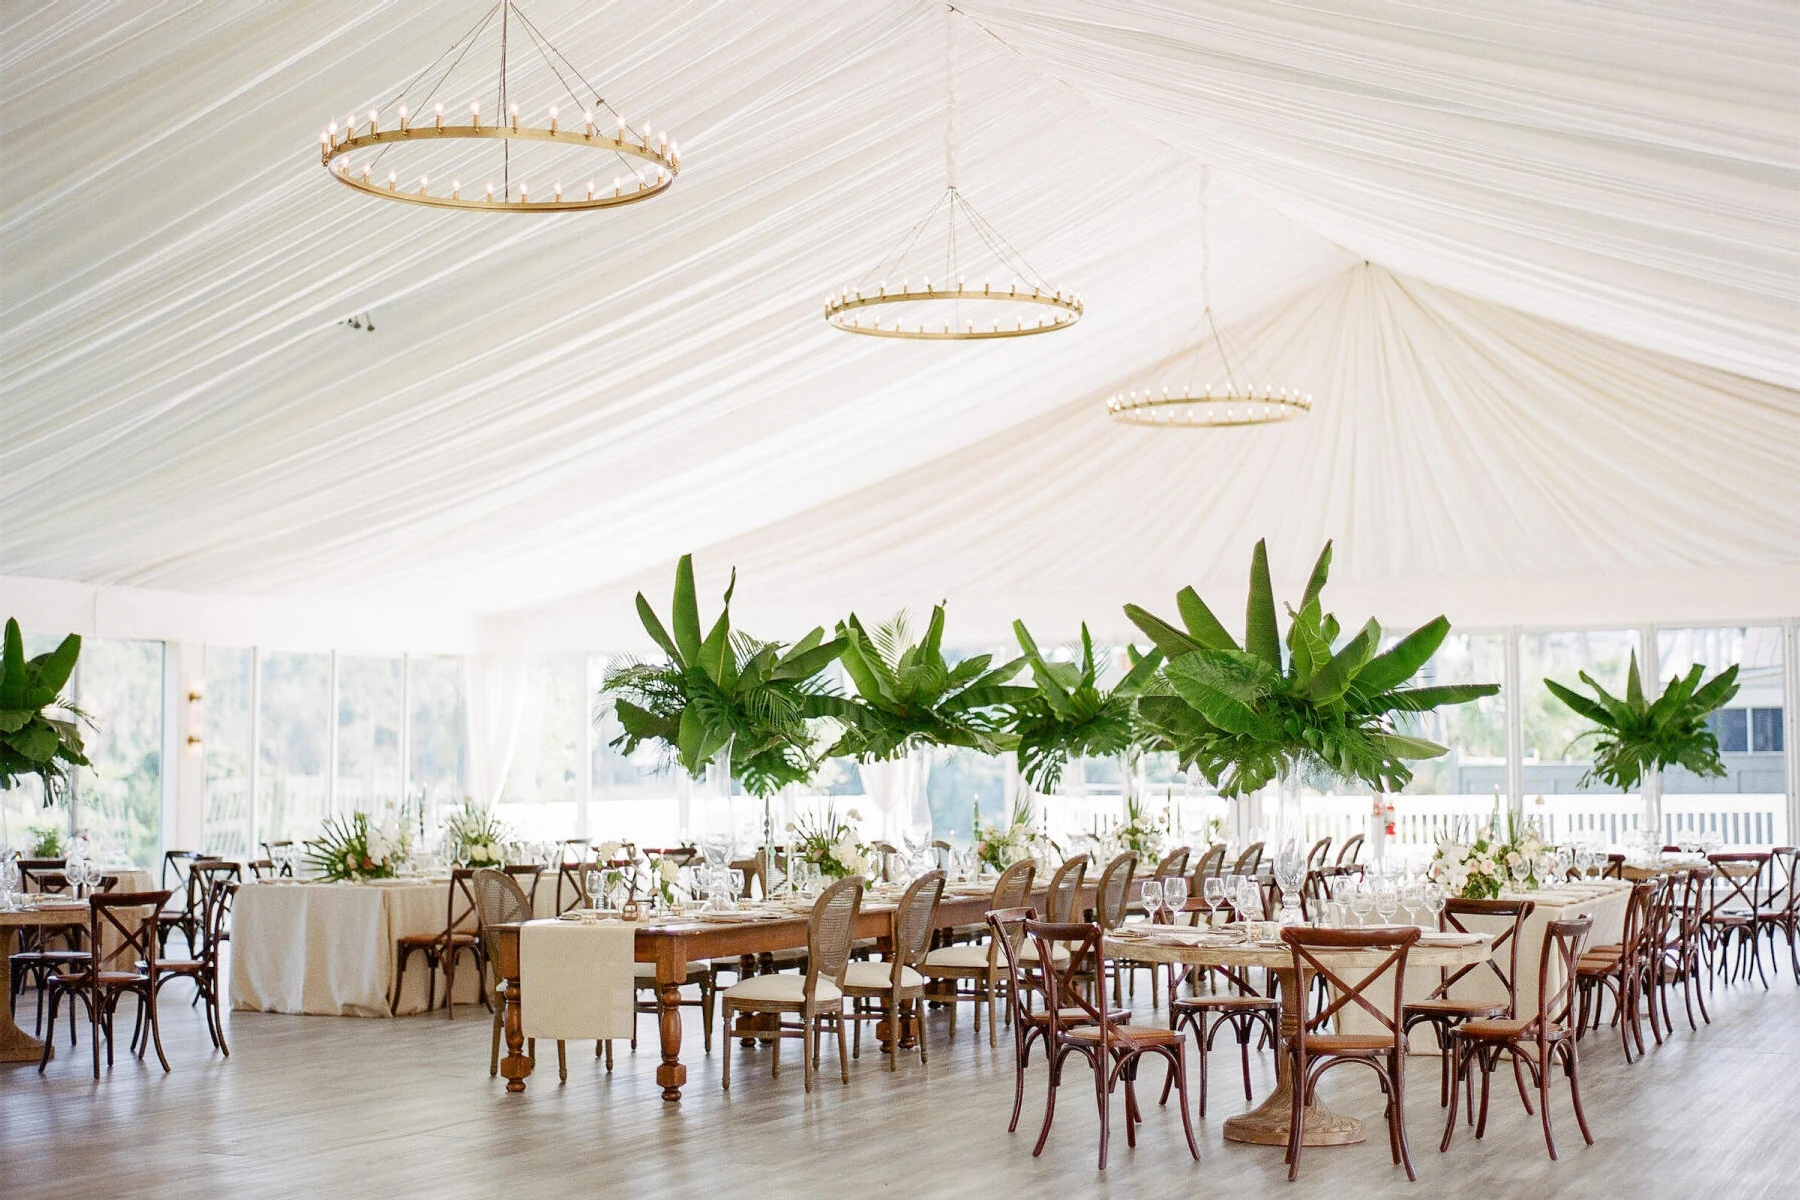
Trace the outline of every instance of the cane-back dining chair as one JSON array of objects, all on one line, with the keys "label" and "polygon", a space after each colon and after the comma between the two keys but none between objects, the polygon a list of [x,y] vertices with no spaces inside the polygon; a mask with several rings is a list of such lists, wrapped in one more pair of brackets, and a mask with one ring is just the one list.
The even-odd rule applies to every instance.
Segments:
[{"label": "cane-back dining chair", "polygon": [[[781,1039],[793,1038],[801,1041],[805,1090],[812,1091],[824,1029],[833,1026],[837,1036],[842,1083],[849,1083],[849,1057],[844,1020],[842,985],[862,896],[863,880],[853,875],[829,885],[816,900],[808,923],[808,954],[805,974],[766,974],[741,980],[722,993],[725,1026],[730,1032],[734,1014],[773,1014],[778,1022],[774,1028],[757,1028],[755,1037],[773,1039],[772,1074],[779,1077]],[[721,1088],[729,1090],[732,1055],[727,1051],[722,1064]],[[798,1016],[798,1025],[782,1021],[783,1016]]]},{"label": "cane-back dining chair", "polygon": [[[1110,1134],[1110,1098],[1122,1082],[1125,1090],[1128,1146],[1136,1146],[1136,1127],[1142,1119],[1135,1086],[1139,1069],[1146,1056],[1163,1058],[1177,1094],[1188,1145],[1194,1160],[1200,1158],[1186,1091],[1185,1037],[1178,1031],[1162,1027],[1132,1025],[1112,1018],[1084,994],[1084,981],[1106,977],[1102,926],[1096,922],[1053,923],[1027,920],[1023,929],[1038,949],[1037,962],[1051,964],[1040,972],[1045,1003],[1043,1015],[1049,1067],[1044,1123],[1032,1154],[1040,1155],[1048,1138],[1054,1115],[1056,1094],[1067,1059],[1072,1053],[1085,1059],[1093,1072],[1100,1125],[1098,1167],[1105,1170]],[[1094,999],[1104,1001],[1098,989]]]},{"label": "cane-back dining chair", "polygon": [[[1526,1018],[1477,1018],[1460,1023],[1451,1033],[1454,1076],[1446,1128],[1439,1150],[1448,1151],[1456,1125],[1457,1084],[1478,1068],[1482,1076],[1480,1106],[1474,1135],[1478,1140],[1485,1134],[1491,1075],[1502,1053],[1525,1066],[1537,1084],[1539,1109],[1550,1159],[1557,1159],[1550,1114],[1550,1074],[1559,1060],[1569,1081],[1571,1101],[1585,1143],[1594,1144],[1579,1096],[1577,1031],[1571,1018],[1574,1006],[1576,965],[1593,922],[1587,918],[1548,923],[1540,951],[1538,992],[1535,1011]],[[1528,1115],[1532,1107],[1528,1097],[1523,1097]]]},{"label": "cane-back dining chair", "polygon": [[907,889],[895,911],[887,961],[853,961],[846,966],[842,988],[851,1003],[850,1019],[856,1024],[852,1057],[859,1057],[861,1025],[870,1020],[884,1022],[889,1036],[889,1069],[897,1069],[900,1052],[908,1036],[915,1039],[921,1065],[928,1063],[923,1013],[926,978],[918,969],[928,955],[936,916],[945,885],[945,873],[936,869],[920,875]]},{"label": "cane-back dining chair", "polygon": [[[1304,1142],[1306,1114],[1313,1102],[1320,1077],[1347,1062],[1367,1066],[1377,1075],[1387,1099],[1386,1117],[1393,1161],[1403,1166],[1410,1180],[1416,1180],[1404,1124],[1405,982],[1408,956],[1421,931],[1412,925],[1345,929],[1286,926],[1280,934],[1291,954],[1296,985],[1290,1002],[1299,1009],[1298,1029],[1284,1044],[1289,1057],[1292,1100],[1287,1157],[1290,1181],[1297,1177]],[[1340,1031],[1338,1017],[1359,1011],[1375,1024],[1371,1032]],[[1324,978],[1328,999],[1313,1005],[1313,978]],[[1391,1004],[1383,1003],[1376,985],[1391,979]]]},{"label": "cane-back dining chair", "polygon": [[[968,1002],[973,1006],[974,1030],[979,1033],[983,1006],[988,1010],[990,1045],[997,1045],[997,998],[1006,977],[999,944],[992,939],[986,944],[959,944],[930,949],[916,968],[922,976],[948,989],[934,992],[930,998],[949,1003],[949,1039],[955,1036],[958,1004]],[[1022,907],[1030,893],[1035,875],[1035,862],[1026,858],[1007,867],[997,879],[990,901],[989,911]]]}]

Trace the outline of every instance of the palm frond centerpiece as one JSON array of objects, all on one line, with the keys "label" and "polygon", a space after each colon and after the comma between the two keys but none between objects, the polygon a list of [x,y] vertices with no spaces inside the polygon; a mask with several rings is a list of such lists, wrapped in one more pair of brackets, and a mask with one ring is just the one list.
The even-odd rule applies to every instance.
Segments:
[{"label": "palm frond centerpiece", "polygon": [[76,767],[88,765],[79,725],[85,714],[61,696],[78,660],[82,639],[71,633],[53,651],[26,660],[19,622],[9,617],[5,627],[3,652],[0,656],[0,790],[14,788],[26,776],[37,776],[43,784],[42,803],[48,808],[61,797]]},{"label": "palm frond centerpiece", "polygon": [[1021,774],[1038,792],[1053,792],[1059,784],[1064,767],[1075,758],[1126,755],[1139,746],[1141,733],[1136,706],[1139,694],[1164,662],[1160,649],[1141,654],[1133,647],[1126,648],[1132,665],[1112,689],[1101,689],[1091,636],[1085,622],[1081,628],[1081,658],[1078,664],[1047,661],[1022,621],[1014,621],[1014,630],[1036,686],[1025,698],[1011,705],[1010,724],[1017,739],[1016,758]]},{"label": "palm frond centerpiece", "polygon": [[757,640],[732,629],[729,608],[735,585],[735,570],[725,591],[720,615],[703,637],[691,555],[683,555],[677,566],[670,622],[666,627],[641,592],[635,600],[645,630],[667,657],[667,661],[626,663],[607,670],[600,692],[609,699],[623,733],[612,744],[626,754],[645,743],[659,743],[690,777],[703,777],[707,764],[719,760],[750,794],[766,798],[784,786],[810,779],[824,753],[817,723],[826,718],[849,721],[851,705],[831,692],[819,675],[846,648],[842,638],[825,642],[823,628],[816,628],[791,646]]},{"label": "palm frond centerpiece", "polygon": [[1584,671],[1578,676],[1596,694],[1591,698],[1546,677],[1545,686],[1572,711],[1598,726],[1582,736],[1595,738],[1593,764],[1581,784],[1598,781],[1625,791],[1635,790],[1647,775],[1675,765],[1701,776],[1725,776],[1717,740],[1706,719],[1738,694],[1738,665],[1732,665],[1702,685],[1705,667],[1695,663],[1685,676],[1673,675],[1659,697],[1649,700],[1642,686],[1635,650],[1630,658],[1625,697],[1614,697]]},{"label": "palm frond centerpiece", "polygon": [[1498,692],[1498,684],[1466,684],[1415,688],[1405,686],[1430,659],[1449,632],[1449,622],[1441,615],[1379,653],[1383,630],[1373,618],[1345,641],[1336,617],[1322,610],[1320,596],[1329,574],[1332,545],[1328,542],[1316,561],[1298,610],[1290,606],[1286,637],[1280,631],[1265,543],[1259,540],[1253,552],[1244,639],[1240,646],[1191,586],[1176,595],[1182,625],[1173,625],[1132,604],[1124,612],[1169,660],[1162,673],[1172,695],[1141,695],[1137,712],[1179,756],[1183,767],[1195,767],[1228,798],[1249,794],[1285,776],[1311,771],[1362,782],[1375,791],[1398,791],[1413,777],[1407,762],[1441,756],[1448,748],[1395,730],[1394,715],[1468,702]]}]

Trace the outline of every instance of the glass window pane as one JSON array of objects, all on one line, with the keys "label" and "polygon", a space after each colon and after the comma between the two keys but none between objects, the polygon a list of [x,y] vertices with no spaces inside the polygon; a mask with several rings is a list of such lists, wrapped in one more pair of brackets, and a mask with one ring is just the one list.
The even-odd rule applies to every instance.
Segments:
[{"label": "glass window pane", "polygon": [[1707,678],[1734,663],[1739,667],[1738,694],[1709,720],[1720,744],[1724,777],[1699,776],[1679,768],[1665,771],[1662,782],[1665,835],[1672,839],[1711,835],[1727,846],[1765,846],[1790,842],[1785,802],[1786,784],[1782,729],[1786,699],[1781,628],[1772,626],[1704,627],[1658,630],[1658,646],[1662,680],[1686,672],[1695,663],[1705,665]]},{"label": "glass window pane", "polygon": [[87,638],[83,644],[76,682],[77,702],[96,723],[88,735],[87,754],[94,765],[82,771],[75,823],[90,835],[97,859],[150,867],[160,858],[162,782],[163,690],[164,647],[161,642]]},{"label": "glass window pane", "polygon": [[409,658],[412,751],[411,788],[414,796],[422,798],[421,812],[430,826],[436,814],[458,803],[468,794],[467,755],[467,718],[464,665],[460,657],[428,656]]},{"label": "glass window pane", "polygon": [[341,813],[383,813],[399,807],[401,784],[401,681],[402,661],[399,657],[339,656],[337,780],[336,809]]},{"label": "glass window pane", "polygon": [[270,652],[262,655],[260,680],[259,767],[256,802],[258,840],[265,843],[286,840],[298,842],[316,836],[327,810],[330,701],[330,655]]},{"label": "glass window pane", "polygon": [[[1469,703],[1447,706],[1430,713],[1400,715],[1399,730],[1449,747],[1451,752],[1436,759],[1414,762],[1414,780],[1402,791],[1410,795],[1487,795],[1506,787],[1506,696],[1498,694]],[[1502,634],[1451,633],[1411,684],[1418,687],[1503,682],[1505,677],[1505,646]]]},{"label": "glass window pane", "polygon": [[253,652],[247,648],[207,647],[205,665],[205,805],[203,823],[203,847],[207,852],[232,857],[247,857],[250,808],[249,784],[252,747],[252,717],[251,702]]},{"label": "glass window pane", "polygon": [[532,840],[572,836],[575,831],[581,766],[581,741],[588,703],[587,658],[583,655],[553,655],[534,659],[528,670],[518,739],[497,814],[516,835]]}]

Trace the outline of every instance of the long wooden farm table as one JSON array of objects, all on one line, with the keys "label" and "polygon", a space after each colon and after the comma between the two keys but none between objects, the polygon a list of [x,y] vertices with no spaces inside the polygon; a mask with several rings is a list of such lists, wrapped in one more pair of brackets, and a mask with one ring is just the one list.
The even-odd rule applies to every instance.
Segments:
[{"label": "long wooden farm table", "polygon": [[[634,961],[654,964],[663,1009],[659,1025],[661,1060],[656,1076],[664,1101],[679,1102],[688,1071],[681,1060],[682,1028],[677,1000],[691,962],[748,957],[807,947],[808,915],[802,914],[753,922],[727,924],[682,920],[647,925],[636,932]],[[498,961],[495,968],[504,999],[503,1022],[508,1052],[500,1065],[509,1092],[522,1092],[533,1065],[526,1052],[519,1005],[518,925],[495,925]],[[939,928],[981,924],[991,903],[991,890],[970,896],[945,893],[934,924]],[[894,903],[866,899],[853,933],[857,939],[875,939],[884,952],[891,943]],[[1032,897],[1041,902],[1041,888]]]}]

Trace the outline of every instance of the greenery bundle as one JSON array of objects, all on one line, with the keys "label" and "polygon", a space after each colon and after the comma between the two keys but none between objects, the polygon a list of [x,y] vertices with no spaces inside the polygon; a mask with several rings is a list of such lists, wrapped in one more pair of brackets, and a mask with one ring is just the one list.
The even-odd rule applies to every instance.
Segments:
[{"label": "greenery bundle", "polygon": [[1017,740],[1016,757],[1021,774],[1039,792],[1055,791],[1067,762],[1078,758],[1124,755],[1138,747],[1143,733],[1137,715],[1137,698],[1155,676],[1164,659],[1159,649],[1140,655],[1134,646],[1126,648],[1131,664],[1125,675],[1108,691],[1100,687],[1092,640],[1085,622],[1081,628],[1081,662],[1063,663],[1047,661],[1022,621],[1014,621],[1014,630],[1036,687],[1009,707],[1008,723]]},{"label": "greenery bundle", "polygon": [[1015,862],[1032,856],[1043,848],[1043,840],[1030,799],[1022,793],[1015,800],[1008,824],[1004,826],[979,823],[973,848],[978,862],[983,866],[1002,872]]},{"label": "greenery bundle", "polygon": [[810,779],[824,753],[814,725],[821,718],[851,721],[851,705],[829,691],[818,675],[846,649],[842,638],[826,643],[819,627],[790,647],[753,639],[731,628],[730,604],[735,585],[735,570],[724,593],[722,612],[703,638],[691,556],[683,555],[677,567],[670,624],[666,627],[640,592],[635,603],[646,631],[667,656],[667,662],[623,664],[606,672],[601,693],[609,697],[623,733],[612,744],[627,754],[646,742],[661,744],[690,776],[701,778],[707,764],[722,755],[732,775],[753,795],[768,797],[785,785]]},{"label": "greenery bundle", "polygon": [[81,638],[70,633],[54,651],[28,659],[24,657],[22,632],[16,620],[9,618],[5,626],[3,658],[0,662],[0,791],[14,788],[27,776],[37,776],[43,783],[43,806],[48,807],[62,797],[73,768],[88,765],[79,726],[84,714],[60,696],[73,671],[80,652]]},{"label": "greenery bundle", "polygon": [[898,757],[918,746],[964,747],[991,754],[1003,752],[1011,742],[1005,731],[1007,706],[1025,701],[1032,689],[1008,684],[1023,665],[1019,659],[990,670],[991,655],[978,655],[950,664],[941,651],[946,614],[942,604],[935,606],[923,640],[913,641],[904,612],[869,633],[853,613],[838,626],[844,668],[856,688],[857,702],[849,712],[849,727],[831,752],[873,762]]},{"label": "greenery bundle", "polygon": [[334,881],[390,878],[396,875],[407,854],[407,839],[399,824],[391,822],[381,826],[374,825],[366,813],[356,812],[347,817],[330,816],[324,820],[319,837],[304,842],[304,860],[323,878]]},{"label": "greenery bundle", "polygon": [[[792,856],[797,860],[815,865],[824,877],[839,879],[855,874],[869,875],[873,865],[871,848],[859,840],[855,826],[848,820],[840,819],[834,807],[828,807],[822,815],[803,816],[788,827],[792,837]],[[852,821],[858,817],[852,809],[848,815]]]},{"label": "greenery bundle", "polygon": [[1293,772],[1321,771],[1383,791],[1399,790],[1413,777],[1407,761],[1442,756],[1448,748],[1395,731],[1392,715],[1471,701],[1498,692],[1498,685],[1476,684],[1405,688],[1443,642],[1450,625],[1441,615],[1378,654],[1382,631],[1373,619],[1339,646],[1340,623],[1321,608],[1320,595],[1330,572],[1331,544],[1327,543],[1315,564],[1298,611],[1290,606],[1286,638],[1280,632],[1265,544],[1259,540],[1253,552],[1244,642],[1239,645],[1190,586],[1176,596],[1183,628],[1161,620],[1136,605],[1126,605],[1126,614],[1169,660],[1162,673],[1172,695],[1140,695],[1137,712],[1178,755],[1183,767],[1194,766],[1227,797],[1242,796]]},{"label": "greenery bundle", "polygon": [[1631,655],[1624,699],[1612,696],[1583,670],[1578,677],[1596,693],[1593,699],[1548,678],[1543,681],[1550,692],[1576,713],[1598,726],[1576,740],[1595,737],[1593,764],[1581,783],[1598,781],[1626,792],[1635,789],[1646,775],[1676,764],[1700,776],[1724,776],[1717,739],[1706,723],[1709,715],[1730,701],[1738,691],[1738,666],[1732,665],[1702,685],[1705,666],[1696,663],[1685,676],[1672,676],[1660,696],[1651,701],[1643,691],[1635,650]]}]

